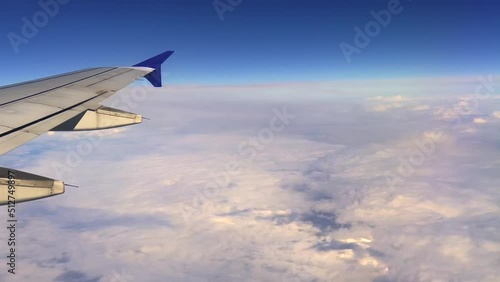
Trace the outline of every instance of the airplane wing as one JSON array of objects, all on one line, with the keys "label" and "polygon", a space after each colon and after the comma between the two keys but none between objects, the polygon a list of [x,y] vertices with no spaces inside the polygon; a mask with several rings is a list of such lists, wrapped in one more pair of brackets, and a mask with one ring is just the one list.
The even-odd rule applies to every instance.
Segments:
[{"label": "airplane wing", "polygon": [[[0,156],[49,131],[64,131],[97,130],[142,123],[142,116],[103,106],[99,104],[136,80],[144,77],[150,81],[153,86],[162,87],[161,66],[174,52],[168,51],[131,67],[104,67],[87,69],[27,82],[6,86],[0,88]],[[16,179],[18,184],[23,183],[42,184],[51,180],[41,177],[9,169],[0,168],[0,205],[7,203],[8,196],[12,174],[22,175],[24,179]],[[31,197],[23,197],[16,202],[34,200]]]}]

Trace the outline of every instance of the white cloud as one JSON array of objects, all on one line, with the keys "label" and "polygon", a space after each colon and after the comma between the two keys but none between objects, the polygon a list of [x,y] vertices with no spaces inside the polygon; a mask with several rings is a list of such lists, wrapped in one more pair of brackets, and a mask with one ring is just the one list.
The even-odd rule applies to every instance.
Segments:
[{"label": "white cloud", "polygon": [[486,119],[478,117],[474,118],[473,122],[477,124],[483,124],[488,122]]},{"label": "white cloud", "polygon": [[[415,105],[415,100],[393,95],[388,103],[421,111],[372,111],[383,99],[333,99],[328,102],[252,99],[237,100],[210,96],[199,99],[201,89],[176,95],[152,95],[136,110],[148,114],[153,120],[104,138],[90,155],[63,180],[83,187],[67,191],[65,195],[19,206],[19,215],[24,224],[19,235],[23,246],[19,250],[23,267],[18,277],[21,281],[65,279],[98,280],[126,279],[146,281],[413,281],[493,281],[500,273],[494,266],[498,263],[498,229],[500,225],[498,159],[499,149],[495,147],[496,136],[475,131],[466,135],[461,131],[475,120],[467,119],[458,127],[423,111],[423,105]],[[55,173],[47,163],[64,160],[68,149],[78,145],[77,134],[56,134],[41,138],[3,157],[2,162],[6,167],[16,159],[20,168],[50,176]],[[285,105],[298,117],[257,153],[252,161],[243,162],[237,174],[225,179],[224,168],[230,162],[240,159],[239,146],[269,124],[273,108]],[[419,147],[422,140],[439,140],[421,165],[416,165],[393,186],[388,185],[385,171],[396,171]],[[456,100],[444,101],[438,99],[425,101],[427,107],[447,109],[456,105]],[[214,190],[204,188],[214,179],[228,184]],[[199,201],[202,205],[186,212],[184,204]]]},{"label": "white cloud", "polygon": [[400,108],[402,107],[402,104],[398,103],[393,103],[389,104],[382,104],[374,105],[372,108],[373,111],[378,112],[384,112],[391,109]]},{"label": "white cloud", "polygon": [[401,95],[398,95],[394,96],[377,96],[373,98],[370,98],[370,100],[376,101],[393,102],[399,102],[406,101],[407,99],[407,98]]},{"label": "white cloud", "polygon": [[414,111],[424,111],[430,109],[430,106],[428,105],[418,105],[414,107],[411,109]]}]

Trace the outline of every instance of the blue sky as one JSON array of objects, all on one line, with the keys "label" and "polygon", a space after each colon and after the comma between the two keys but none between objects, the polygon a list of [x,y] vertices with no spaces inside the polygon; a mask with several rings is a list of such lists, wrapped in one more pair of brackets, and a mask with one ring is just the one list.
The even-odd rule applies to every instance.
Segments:
[{"label": "blue sky", "polygon": [[224,21],[221,21],[211,1],[180,0],[176,1],[144,0],[101,1],[93,0],[72,0],[60,7],[60,11],[48,21],[28,43],[19,46],[19,54],[15,53],[8,36],[11,31],[20,35],[23,26],[22,17],[32,19],[34,14],[42,10],[36,1],[6,0],[0,13],[1,23],[0,57],[3,68],[1,85],[93,66],[131,65],[157,53],[169,49],[177,51],[168,64],[170,84],[245,84],[275,82],[328,81],[343,79],[367,79],[409,77],[455,76],[499,73],[500,39],[496,36],[500,22],[496,1],[400,1],[402,12],[392,16],[391,20],[361,53],[353,55],[351,63],[347,62],[339,46],[342,41],[353,45],[356,25],[363,29],[373,18],[370,12],[387,9],[388,0],[380,1],[280,1],[244,0],[231,11],[224,13]]}]

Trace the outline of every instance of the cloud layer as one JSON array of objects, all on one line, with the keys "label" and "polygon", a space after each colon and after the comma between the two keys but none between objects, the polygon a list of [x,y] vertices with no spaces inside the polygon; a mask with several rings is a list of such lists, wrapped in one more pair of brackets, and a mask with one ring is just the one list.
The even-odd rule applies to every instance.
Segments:
[{"label": "cloud layer", "polygon": [[[68,165],[68,157],[82,141],[96,136],[74,133],[47,135],[3,157],[0,164],[53,177],[62,176],[66,182],[81,185],[80,189],[70,189],[62,196],[19,206],[19,272],[15,278],[19,281],[376,281],[496,281],[500,275],[500,191],[500,148],[498,144],[498,98],[478,99],[466,94],[420,95],[378,93],[350,96],[323,92],[325,85],[307,88],[310,93],[324,93],[311,99],[291,99],[279,93],[291,93],[295,87],[259,87],[259,96],[229,97],[241,89],[226,88],[204,95],[203,88],[192,87],[155,91],[133,109],[153,119],[139,126],[107,132],[76,165]],[[280,128],[271,125],[277,110],[294,116]],[[1,280],[12,279],[2,272]],[[459,111],[468,105],[473,111]],[[60,164],[70,169],[60,172]]]}]

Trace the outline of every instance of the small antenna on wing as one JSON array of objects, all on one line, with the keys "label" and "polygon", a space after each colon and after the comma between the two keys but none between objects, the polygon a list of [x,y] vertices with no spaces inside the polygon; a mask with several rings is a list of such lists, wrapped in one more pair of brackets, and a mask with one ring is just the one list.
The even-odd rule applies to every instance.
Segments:
[{"label": "small antenna on wing", "polygon": [[80,187],[76,185],[66,184],[65,183],[65,187],[78,188]]},{"label": "small antenna on wing", "polygon": [[150,118],[144,117],[142,118],[145,120],[152,120]]}]

